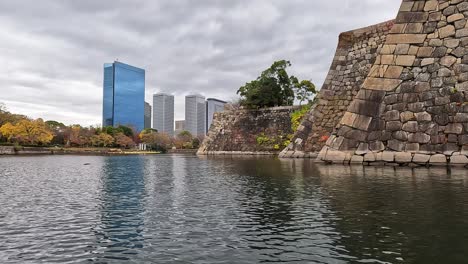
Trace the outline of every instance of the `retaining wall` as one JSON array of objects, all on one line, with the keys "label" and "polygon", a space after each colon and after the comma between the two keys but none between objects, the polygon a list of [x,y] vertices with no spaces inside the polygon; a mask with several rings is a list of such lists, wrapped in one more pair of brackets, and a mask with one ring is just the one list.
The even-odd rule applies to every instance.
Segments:
[{"label": "retaining wall", "polygon": [[338,44],[334,58],[326,79],[315,100],[315,104],[300,126],[294,137],[290,146],[283,150],[279,157],[299,157],[308,156],[315,157],[309,153],[318,153],[322,148],[331,134],[358,93],[362,84],[369,72],[379,53],[394,22],[394,20],[351,31],[345,32],[340,34]]}]

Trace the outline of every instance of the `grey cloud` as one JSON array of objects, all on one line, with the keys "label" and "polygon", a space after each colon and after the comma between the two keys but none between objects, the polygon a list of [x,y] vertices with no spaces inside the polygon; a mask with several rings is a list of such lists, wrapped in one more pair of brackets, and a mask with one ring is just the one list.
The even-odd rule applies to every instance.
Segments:
[{"label": "grey cloud", "polygon": [[5,102],[10,109],[31,116],[57,120],[67,123],[98,124],[101,119],[102,81],[102,64],[116,59],[146,69],[147,101],[151,102],[151,93],[161,91],[176,94],[176,119],[183,119],[184,112],[183,105],[184,95],[194,92],[229,100],[233,98],[239,86],[252,79],[276,59],[289,59],[293,64],[291,73],[303,79],[311,79],[320,87],[328,70],[340,32],[362,27],[394,18],[399,6],[399,1],[377,0],[330,0],[326,1],[284,0],[225,1],[207,0],[196,1],[184,0],[161,0],[155,1],[131,0],[52,0],[48,1],[19,0],[0,2],[0,21],[2,28],[0,35],[0,63],[6,66],[0,77],[0,102]]}]

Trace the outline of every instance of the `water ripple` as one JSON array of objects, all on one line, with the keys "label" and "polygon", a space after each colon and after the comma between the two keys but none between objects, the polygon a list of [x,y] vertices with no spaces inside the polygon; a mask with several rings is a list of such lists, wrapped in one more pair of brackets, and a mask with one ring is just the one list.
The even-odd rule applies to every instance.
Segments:
[{"label": "water ripple", "polygon": [[459,235],[468,230],[468,205],[467,176],[465,171],[439,169],[362,168],[331,166],[318,166],[305,161],[283,161],[271,159],[202,159],[192,156],[154,156],[108,157],[73,156],[0,157],[0,263],[417,263],[428,263],[444,255],[445,263],[460,263],[467,258],[464,250],[468,245],[468,238]]}]

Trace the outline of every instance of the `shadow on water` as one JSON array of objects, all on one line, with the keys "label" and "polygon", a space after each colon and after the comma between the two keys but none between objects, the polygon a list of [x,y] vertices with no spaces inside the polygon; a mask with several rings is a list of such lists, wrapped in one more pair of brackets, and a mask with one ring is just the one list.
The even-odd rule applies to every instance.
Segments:
[{"label": "shadow on water", "polygon": [[[208,158],[228,168],[230,174],[241,177],[242,188],[238,191],[248,197],[239,205],[244,208],[245,218],[238,227],[248,226],[257,227],[263,232],[254,233],[259,239],[248,239],[250,246],[262,252],[259,259],[268,262],[316,261],[326,263],[354,262],[365,263],[466,263],[468,242],[468,197],[468,174],[465,169],[440,167],[426,168],[406,168],[321,165],[305,160],[279,160],[260,158],[228,158]],[[285,249],[288,241],[293,241],[296,249],[289,252]],[[269,240],[277,235],[278,244],[272,247]],[[294,232],[305,236],[298,240]],[[291,258],[290,252],[296,253],[296,258]],[[264,254],[274,248],[273,254]],[[301,226],[301,219],[307,224]],[[306,251],[300,251],[304,244]]]},{"label": "shadow on water", "polygon": [[138,254],[139,249],[143,248],[144,244],[143,232],[144,228],[143,213],[144,215],[145,180],[143,171],[145,167],[145,162],[143,158],[138,156],[132,157],[105,157],[101,178],[101,190],[99,210],[100,214],[100,221],[95,230],[95,234],[97,242],[97,252],[95,262],[105,262],[111,260],[130,260],[133,256]]},{"label": "shadow on water", "polygon": [[359,259],[376,260],[394,263],[465,263],[468,257],[466,250],[468,244],[468,203],[468,175],[466,169],[450,168],[392,168],[330,166],[318,166],[320,181],[335,213],[338,217],[335,221],[336,227],[342,235],[341,241],[354,257]]}]

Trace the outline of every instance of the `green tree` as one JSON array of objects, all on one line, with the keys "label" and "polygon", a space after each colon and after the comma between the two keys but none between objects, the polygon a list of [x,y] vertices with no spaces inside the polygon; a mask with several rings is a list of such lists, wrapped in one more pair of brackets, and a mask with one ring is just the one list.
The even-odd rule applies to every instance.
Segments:
[{"label": "green tree", "polygon": [[49,120],[45,122],[45,123],[52,132],[53,132],[54,136],[51,142],[51,144],[64,145],[65,143],[65,136],[67,132],[67,127],[62,123],[57,121],[51,120]]},{"label": "green tree", "polygon": [[316,89],[314,84],[309,80],[304,80],[300,82],[296,79],[295,81],[294,79],[294,88],[296,96],[296,98],[299,102],[299,105],[302,105],[302,102],[307,101],[311,102],[310,101],[313,95],[316,94]]},{"label": "green tree", "polygon": [[294,101],[294,85],[293,81],[297,79],[293,76],[289,76],[286,70],[292,64],[288,61],[284,60],[280,60],[273,63],[271,67],[262,72],[260,76],[255,80],[245,84],[237,92],[242,98],[241,104],[249,108],[257,108],[293,105]]},{"label": "green tree", "polygon": [[126,136],[129,137],[133,137],[134,135],[133,129],[132,128],[127,126],[119,125],[117,128],[118,133],[122,133]]}]

